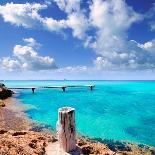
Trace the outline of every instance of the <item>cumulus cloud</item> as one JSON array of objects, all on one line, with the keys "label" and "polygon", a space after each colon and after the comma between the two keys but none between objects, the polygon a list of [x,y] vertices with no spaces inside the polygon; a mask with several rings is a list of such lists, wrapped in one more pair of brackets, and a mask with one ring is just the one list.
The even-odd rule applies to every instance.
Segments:
[{"label": "cumulus cloud", "polygon": [[[80,6],[81,0],[55,0],[53,1],[57,3],[56,4],[60,7],[59,8],[67,13],[75,12],[79,12],[80,10]],[[48,0],[51,1],[53,0]]]},{"label": "cumulus cloud", "polygon": [[30,3],[22,4],[7,3],[6,5],[0,5],[0,14],[3,18],[5,22],[10,22],[10,23],[18,26],[22,26],[27,28],[31,28],[36,27],[41,24],[41,17],[38,12],[41,10],[46,8],[48,6],[46,5],[37,3],[31,4]]},{"label": "cumulus cloud", "polygon": [[[84,9],[81,9],[81,0],[54,0],[54,1],[58,6],[60,9],[60,10],[64,11],[67,15],[67,17],[65,21],[62,22],[66,24],[62,24],[67,26],[65,27],[68,28],[72,29],[72,32],[73,36],[79,39],[83,39],[87,38],[86,35],[86,31],[88,30],[89,26],[89,20],[84,13]],[[52,0],[48,0],[50,1]]]},{"label": "cumulus cloud", "polygon": [[67,19],[57,20],[51,17],[43,17],[40,15],[40,11],[47,8],[49,6],[46,4],[41,4],[37,3],[29,4],[31,3],[21,4],[7,3],[4,5],[0,5],[0,14],[3,18],[5,22],[9,22],[14,25],[18,26],[22,26],[26,28],[38,28],[47,30],[53,32],[60,32],[65,29],[69,28],[73,30],[73,36],[78,37],[76,38],[81,38],[83,37],[87,27],[87,20],[83,12],[80,8],[80,0],[55,0],[54,2],[57,4],[60,9],[67,13]]},{"label": "cumulus cloud", "polygon": [[[4,68],[10,70],[36,70],[34,71],[41,70],[47,70],[54,69],[58,68],[56,67],[54,59],[48,56],[43,57],[38,54],[34,46],[34,42],[35,44],[39,44],[32,38],[24,38],[26,39],[22,39],[28,43],[24,46],[20,45],[15,45],[14,49],[13,50],[13,55],[10,59],[10,57],[5,57],[1,59],[1,64],[3,69]],[[30,45],[32,44],[33,46]]]},{"label": "cumulus cloud", "polygon": [[26,28],[35,28],[46,29],[50,31],[57,31],[61,30],[61,29],[66,27],[65,24],[66,26],[65,22],[62,21],[64,20],[57,21],[59,20],[54,20],[52,17],[50,18],[45,17],[45,18],[40,15],[39,11],[40,11],[47,8],[47,5],[45,4],[34,3],[30,4],[31,3],[21,4],[8,3],[5,5],[0,5],[0,14],[3,18],[5,22],[9,22],[14,25],[18,26],[22,26]]},{"label": "cumulus cloud", "polygon": [[119,0],[111,0],[107,1],[99,0],[93,0],[93,1],[90,7],[90,19],[93,26],[96,27],[95,37],[93,41],[89,41],[88,45],[96,51],[96,53],[100,55],[94,62],[97,67],[97,68],[106,69],[113,68],[111,69],[130,68],[135,68],[139,66],[141,62],[141,55],[145,55],[143,51],[135,44],[127,38],[127,31],[130,27],[133,24],[142,20],[142,16],[134,11],[134,10],[125,3],[125,1]]},{"label": "cumulus cloud", "polygon": [[84,32],[86,32],[89,25],[88,26],[88,22],[85,16],[83,15],[85,14],[79,13],[73,12],[75,13],[69,14],[67,22],[68,27],[70,27],[73,31],[73,36],[78,38],[81,39],[85,38],[86,37],[86,33]]},{"label": "cumulus cloud", "polygon": [[150,52],[154,52],[155,54],[155,39],[152,40],[147,42],[143,44],[138,44],[139,47],[144,49]]},{"label": "cumulus cloud", "polygon": [[[9,22],[18,26],[22,26],[28,28],[34,28],[39,27],[47,30],[51,32],[61,32],[65,29],[71,29],[73,37],[80,39],[83,43],[85,47],[93,49],[97,56],[96,60],[93,61],[97,69],[132,69],[151,68],[155,68],[154,53],[154,40],[149,41],[143,44],[141,44],[133,40],[128,40],[128,31],[130,27],[139,22],[143,20],[143,15],[138,13],[130,6],[123,0],[95,0],[89,1],[89,8],[85,9],[81,7],[82,0],[45,0],[51,3],[42,4],[34,3],[18,4],[8,3],[5,5],[0,5],[0,14],[4,19],[4,21]],[[36,43],[33,38],[29,38],[24,40],[28,45],[24,46],[19,45],[14,48],[14,56],[18,58],[22,64],[24,68],[28,68],[27,66],[26,60],[24,60],[20,57],[21,53],[18,53],[19,56],[16,55],[16,48],[20,51],[29,51],[24,55],[25,59],[27,56],[31,58],[33,57],[33,61],[44,61],[45,58],[43,58],[37,54],[36,49]],[[55,19],[51,17],[42,17],[39,11],[48,7],[48,5],[57,5],[61,11],[62,11],[66,14],[66,18],[59,20]],[[152,12],[154,12],[154,4],[153,7],[146,16],[149,18],[153,19],[154,16]],[[153,31],[154,28],[154,21],[151,20],[151,25]],[[35,69],[32,63],[29,62],[29,67]],[[50,58],[46,58],[48,63],[52,60]],[[11,64],[17,65],[16,62],[12,61]],[[44,68],[44,66],[40,66],[40,68]],[[22,62],[26,61],[25,63]]]},{"label": "cumulus cloud", "polygon": [[143,44],[140,44],[133,40],[132,40],[128,42],[128,51],[124,52],[125,53],[112,52],[110,56],[106,57],[104,57],[102,56],[97,58],[94,62],[95,66],[96,64],[97,69],[110,69],[114,70],[123,69],[151,69],[155,68],[155,44],[154,40],[147,42]]},{"label": "cumulus cloud", "polygon": [[23,40],[26,44],[27,43],[28,46],[38,48],[42,45],[41,44],[37,42],[34,38],[23,38]]},{"label": "cumulus cloud", "polygon": [[4,57],[4,58],[1,59],[3,60],[0,59],[1,66],[0,67],[3,66],[1,67],[5,69],[6,68],[10,70],[14,70],[15,69],[20,68],[20,64],[18,60],[15,60],[8,57]]}]

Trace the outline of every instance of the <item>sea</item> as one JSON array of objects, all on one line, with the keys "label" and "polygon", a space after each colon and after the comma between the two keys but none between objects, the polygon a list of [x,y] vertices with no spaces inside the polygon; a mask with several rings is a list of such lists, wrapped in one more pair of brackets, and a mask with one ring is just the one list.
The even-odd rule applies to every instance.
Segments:
[{"label": "sea", "polygon": [[15,90],[18,95],[16,97],[21,103],[29,108],[25,110],[25,113],[34,121],[40,124],[43,124],[48,127],[50,126],[53,130],[56,130],[56,123],[58,119],[58,109],[62,107],[67,107],[67,106],[75,108],[76,124],[76,128],[78,133],[82,135],[87,136],[94,139],[121,140],[145,144],[155,146],[155,81],[99,81],[91,80],[87,81],[77,80],[73,81],[67,80],[58,81],[54,80],[44,80],[39,81],[35,80],[13,81],[8,81],[2,82],[8,87],[40,87],[44,86],[85,85],[96,85],[92,92],[88,87],[74,88],[66,88],[66,91],[64,93],[61,88],[51,89],[44,89],[40,88],[36,89],[34,95],[30,89],[24,90]]}]

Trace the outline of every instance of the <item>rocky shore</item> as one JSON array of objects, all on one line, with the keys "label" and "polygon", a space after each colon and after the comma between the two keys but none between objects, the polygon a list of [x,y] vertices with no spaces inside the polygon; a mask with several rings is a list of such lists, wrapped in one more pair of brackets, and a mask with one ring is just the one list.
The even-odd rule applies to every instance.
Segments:
[{"label": "rocky shore", "polygon": [[48,144],[49,142],[53,142],[55,139],[51,134],[31,131],[22,131],[4,130],[0,130],[0,155],[37,155],[44,155],[45,153],[45,148]]},{"label": "rocky shore", "polygon": [[[52,155],[52,154],[48,152],[46,148],[52,143],[54,145],[50,145],[54,148],[51,149],[56,149],[57,139],[51,133],[45,132],[25,131],[4,130],[0,130],[0,155]],[[129,143],[122,142],[122,143],[118,142],[114,145],[109,147],[109,145],[101,143],[100,142],[89,139],[83,138],[79,138],[77,141],[77,148],[80,149],[80,154],[89,155],[89,154],[93,154],[100,155],[98,154],[105,155],[154,155],[155,153],[155,149],[147,146],[142,146]]]},{"label": "rocky shore", "polygon": [[2,100],[9,98],[7,97],[11,97],[13,94],[13,92],[6,87],[3,83],[0,83],[0,107],[4,107],[5,106],[5,102]]},{"label": "rocky shore", "polygon": [[[20,104],[13,98],[9,98],[5,100],[0,100],[0,155],[49,155],[47,149],[48,146],[53,146],[54,148],[56,143],[58,143],[55,134],[54,134],[50,131],[46,130],[42,130],[42,127],[36,127],[32,121],[28,119],[23,110]],[[80,154],[91,154],[114,155],[155,155],[155,148],[153,147],[125,142],[105,140],[99,139],[91,139],[84,137],[78,136],[77,142],[77,146],[80,150]],[[0,98],[3,99],[12,96],[13,92],[9,90],[2,84],[0,86]]]},{"label": "rocky shore", "polygon": [[6,87],[3,83],[0,83],[0,99],[2,100],[12,96],[13,94],[13,92]]}]

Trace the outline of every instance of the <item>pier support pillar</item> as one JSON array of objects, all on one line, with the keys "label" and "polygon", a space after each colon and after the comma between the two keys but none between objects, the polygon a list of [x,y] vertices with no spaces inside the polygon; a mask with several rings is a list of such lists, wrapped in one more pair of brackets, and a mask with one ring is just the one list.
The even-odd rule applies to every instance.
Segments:
[{"label": "pier support pillar", "polygon": [[62,87],[63,92],[65,92],[65,88],[67,87]]},{"label": "pier support pillar", "polygon": [[59,145],[62,150],[63,148],[63,151],[68,152],[72,151],[76,149],[76,139],[75,122],[75,109],[70,107],[63,107],[58,110],[58,115],[57,130]]},{"label": "pier support pillar", "polygon": [[32,92],[34,95],[35,88],[32,88]]}]

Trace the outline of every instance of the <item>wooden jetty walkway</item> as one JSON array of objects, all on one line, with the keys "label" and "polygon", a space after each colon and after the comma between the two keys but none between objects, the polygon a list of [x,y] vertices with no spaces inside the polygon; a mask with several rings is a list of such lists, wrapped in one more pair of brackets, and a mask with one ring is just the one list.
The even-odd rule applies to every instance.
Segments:
[{"label": "wooden jetty walkway", "polygon": [[58,89],[56,88],[61,89],[62,89],[64,93],[66,90],[66,88],[81,88],[86,87],[90,88],[91,92],[95,86],[96,85],[66,85],[64,86],[46,86],[32,87],[34,86],[30,87],[14,87],[8,88],[12,90],[23,89],[31,89],[34,94],[35,89]]}]

